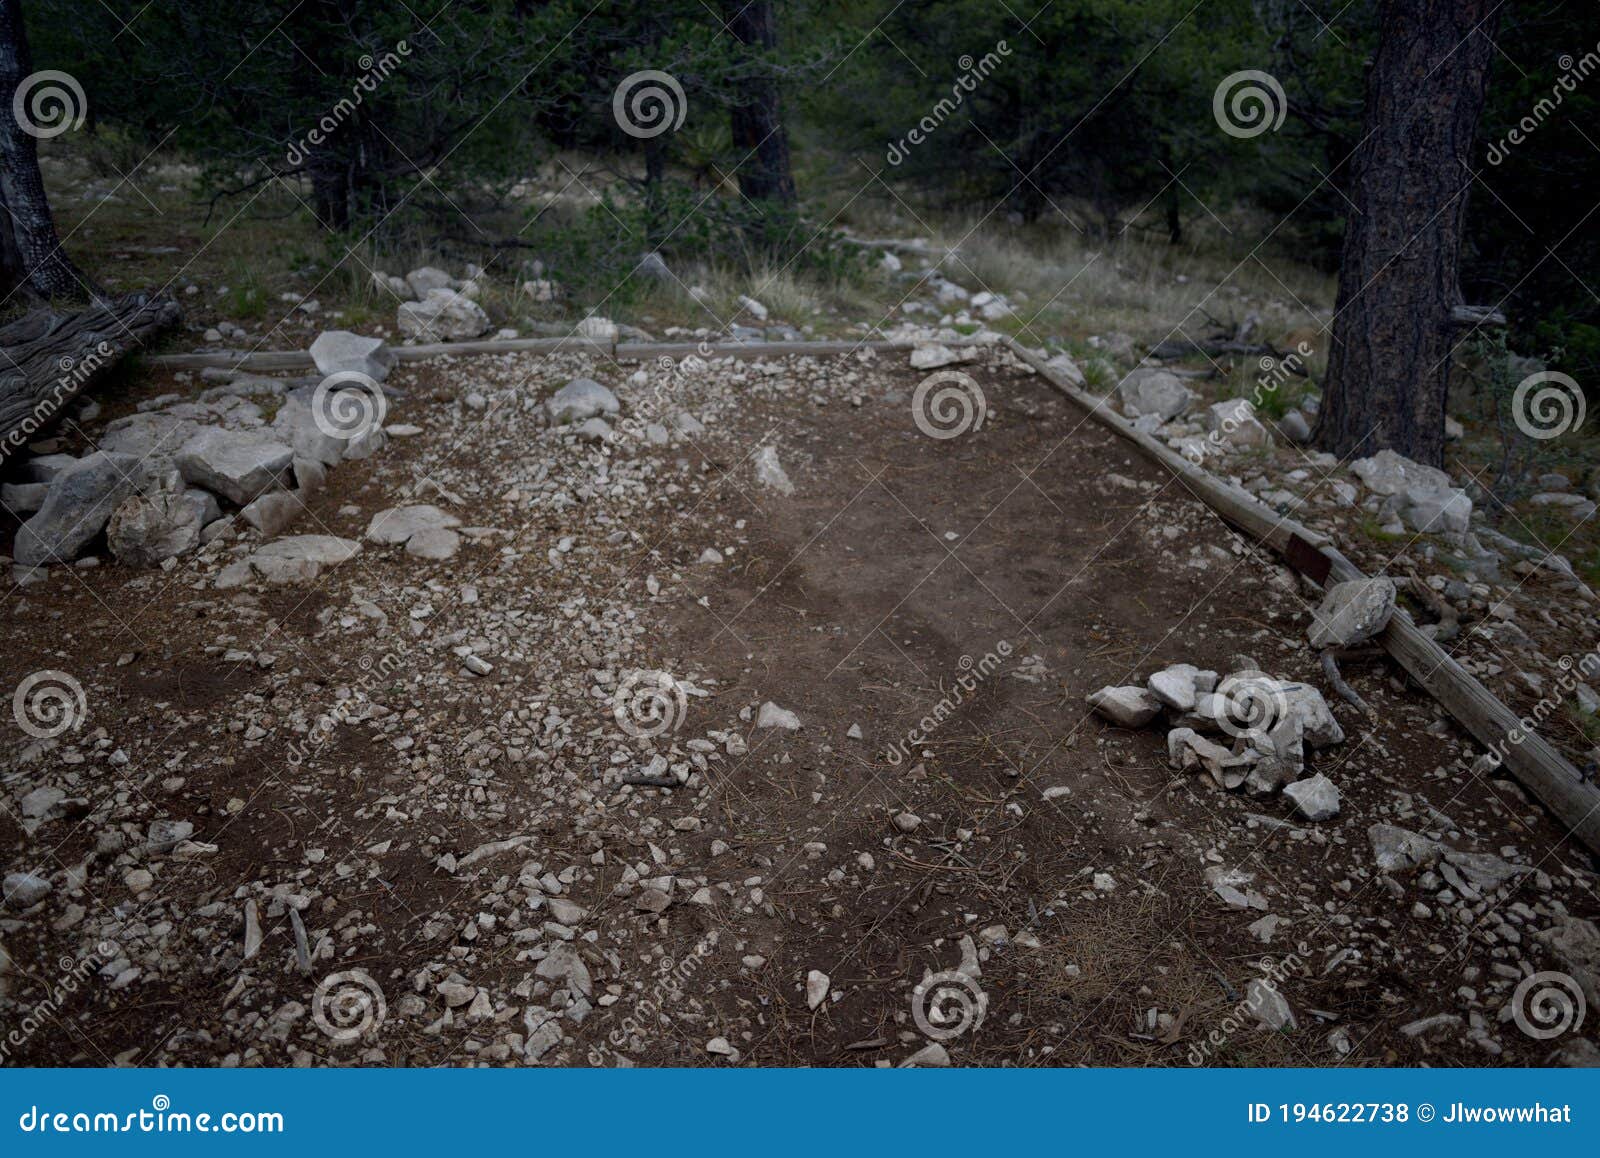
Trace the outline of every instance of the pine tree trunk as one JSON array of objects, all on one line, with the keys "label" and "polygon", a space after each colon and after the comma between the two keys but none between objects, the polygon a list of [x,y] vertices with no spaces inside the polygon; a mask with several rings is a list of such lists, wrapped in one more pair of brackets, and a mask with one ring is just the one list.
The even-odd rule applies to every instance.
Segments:
[{"label": "pine tree trunk", "polygon": [[14,96],[23,80],[34,71],[19,0],[0,0],[0,186],[12,228],[12,236],[32,289],[43,298],[82,299],[100,294],[99,289],[69,260],[59,241],[38,163],[36,138],[24,129],[12,112]]},{"label": "pine tree trunk", "polygon": [[1364,456],[1386,447],[1428,465],[1443,465],[1445,409],[1454,335],[1450,312],[1459,301],[1458,263],[1468,191],[1472,183],[1472,146],[1485,98],[1500,0],[1382,0],[1379,9],[1379,42],[1366,86],[1364,136],[1354,159],[1349,191],[1354,207],[1348,219],[1340,269],[1337,307],[1316,442],[1339,456]]},{"label": "pine tree trunk", "polygon": [[[741,193],[747,200],[791,206],[797,201],[788,140],[783,121],[778,85],[771,76],[755,75],[740,82],[740,99],[731,110],[731,140],[741,159],[737,174]],[[728,29],[742,44],[769,52],[777,46],[776,23],[772,0],[724,0],[723,8]]]}]

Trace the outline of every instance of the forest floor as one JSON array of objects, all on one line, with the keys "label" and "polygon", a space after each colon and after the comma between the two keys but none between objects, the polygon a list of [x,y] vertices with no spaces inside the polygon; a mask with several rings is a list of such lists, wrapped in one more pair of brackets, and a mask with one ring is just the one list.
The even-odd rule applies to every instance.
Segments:
[{"label": "forest floor", "polygon": [[[1122,730],[1089,713],[1084,696],[1183,661],[1224,673],[1246,667],[1322,686],[1305,632],[1313,602],[1293,576],[1006,355],[966,364],[988,403],[983,423],[953,438],[928,437],[912,414],[919,374],[899,356],[629,364],[569,355],[441,360],[394,371],[388,449],[336,469],[293,531],[363,542],[356,556],[301,583],[217,580],[259,546],[243,527],[161,571],[59,567],[45,583],[9,589],[0,626],[0,687],[43,669],[67,669],[84,690],[87,719],[55,739],[6,735],[4,867],[47,879],[49,894],[0,920],[12,1064],[272,1064],[1530,1064],[1581,1046],[1532,1037],[1511,1014],[1524,977],[1553,966],[1544,930],[1597,909],[1594,864],[1514,783],[1472,771],[1473,744],[1385,663],[1348,670],[1373,719],[1328,694],[1346,740],[1308,756],[1343,794],[1335,819],[1303,821],[1284,798],[1251,799],[1171,768],[1161,729]],[[1578,654],[1594,613],[1538,614],[1565,603],[1540,571],[1473,594],[1508,606],[1450,648],[1525,711],[1535,655]],[[1444,570],[1425,544],[1364,539],[1331,492],[1350,472],[1287,447],[1245,460],[1244,474],[1284,479],[1372,574],[1391,564]],[[543,421],[539,403],[579,373],[612,387],[628,414],[662,421],[670,437],[597,446]],[[425,502],[458,520],[463,539],[450,558],[426,558],[366,536],[380,512]],[[1476,869],[1379,867],[1369,829],[1385,823],[1423,834]],[[204,382],[145,372],[104,418]],[[1294,1025],[1263,1026],[1263,979],[1285,1000]],[[1539,640],[1529,653],[1496,627],[1513,619]],[[763,447],[775,453],[793,489],[775,485]]]}]

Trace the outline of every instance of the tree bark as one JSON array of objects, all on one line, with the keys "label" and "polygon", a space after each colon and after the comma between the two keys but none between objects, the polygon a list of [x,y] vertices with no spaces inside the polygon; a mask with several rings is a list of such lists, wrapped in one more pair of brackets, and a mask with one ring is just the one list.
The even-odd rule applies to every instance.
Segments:
[{"label": "tree bark", "polygon": [[[0,0],[0,192],[4,199],[12,235],[31,289],[44,298],[82,299],[100,295],[101,291],[75,266],[63,250],[53,220],[37,158],[37,142],[13,113],[13,102],[19,86],[34,70],[19,0]],[[8,293],[17,287],[5,286]]]},{"label": "tree bark", "polygon": [[1445,411],[1454,332],[1450,315],[1459,302],[1458,264],[1468,192],[1473,179],[1470,154],[1486,94],[1500,0],[1382,0],[1379,9],[1379,42],[1366,85],[1364,138],[1357,148],[1348,192],[1352,200],[1340,266],[1337,306],[1316,442],[1339,456],[1369,455],[1385,447],[1429,465],[1443,465]]},{"label": "tree bark", "polygon": [[[739,95],[730,113],[732,144],[742,157],[737,173],[741,195],[751,201],[793,206],[797,199],[788,140],[782,117],[781,98],[775,78],[757,70],[738,82]],[[742,44],[769,54],[777,46],[776,22],[772,0],[724,0],[723,9],[728,30]]]}]

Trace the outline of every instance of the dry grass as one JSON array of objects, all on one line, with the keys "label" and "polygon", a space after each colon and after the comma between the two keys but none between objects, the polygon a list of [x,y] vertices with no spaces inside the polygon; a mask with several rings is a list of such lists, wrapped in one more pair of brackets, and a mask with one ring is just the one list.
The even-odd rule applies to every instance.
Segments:
[{"label": "dry grass", "polygon": [[[1045,1007],[1033,1013],[1065,1025],[1064,1050],[1085,1064],[1112,1065],[1304,1065],[1313,1060],[1306,1053],[1323,1047],[1303,1030],[1292,1037],[1264,1030],[1240,1007],[1248,980],[1262,976],[1258,957],[1231,960],[1215,957],[1207,947],[1206,931],[1197,915],[1161,895],[1128,893],[1081,905],[1041,930],[1042,948],[1031,957],[1026,984]],[[1150,1028],[1149,1010],[1172,1018]],[[1213,1030],[1224,1038],[1219,1045],[1212,1038]]]},{"label": "dry grass", "polygon": [[[633,284],[622,292],[591,291],[546,306],[518,292],[529,250],[476,248],[469,240],[426,235],[420,225],[376,243],[330,237],[316,228],[305,205],[287,188],[263,189],[211,205],[196,193],[194,167],[158,158],[139,167],[134,184],[115,174],[128,169],[95,145],[52,141],[45,166],[68,247],[113,288],[198,285],[185,301],[202,318],[268,323],[282,314],[284,294],[312,294],[346,326],[390,323],[396,302],[370,278],[373,269],[393,273],[432,263],[459,275],[469,260],[488,267],[483,303],[498,324],[521,329],[578,318],[594,309],[652,330],[673,326],[719,328],[725,320],[753,321],[737,307],[741,294],[757,299],[778,320],[822,336],[858,333],[863,325],[888,324],[913,285],[868,262],[865,271],[819,273],[811,265],[767,263],[748,270],[724,263],[676,266],[674,280]],[[1051,341],[1086,355],[1089,336],[1123,332],[1141,340],[1207,333],[1211,317],[1231,323],[1257,313],[1262,335],[1277,342],[1314,327],[1332,305],[1332,280],[1269,252],[1252,253],[1242,239],[1265,236],[1244,222],[1198,229],[1192,244],[1175,247],[1144,232],[1128,231],[1112,245],[1096,245],[1064,225],[1009,226],[1001,219],[913,212],[887,195],[851,200],[841,213],[821,204],[812,211],[817,220],[861,235],[919,238],[960,248],[939,265],[944,275],[970,289],[1000,292],[1017,303],[1018,317],[993,324],[1037,343]],[[550,163],[484,211],[498,233],[532,240],[591,205],[604,176],[574,156]]]}]

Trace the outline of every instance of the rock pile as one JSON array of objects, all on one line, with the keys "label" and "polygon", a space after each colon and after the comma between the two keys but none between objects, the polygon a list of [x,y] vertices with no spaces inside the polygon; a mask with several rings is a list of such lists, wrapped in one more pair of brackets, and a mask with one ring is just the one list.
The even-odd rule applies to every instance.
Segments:
[{"label": "rock pile", "polygon": [[1329,820],[1339,812],[1338,788],[1322,774],[1306,777],[1306,749],[1340,744],[1345,736],[1320,692],[1306,684],[1276,679],[1244,664],[1227,677],[1180,662],[1151,675],[1144,686],[1107,686],[1089,694],[1086,701],[1097,714],[1121,727],[1140,728],[1161,719],[1167,730],[1168,757],[1176,770],[1204,772],[1216,787],[1266,798],[1281,791],[1309,821]]},{"label": "rock pile", "polygon": [[230,532],[237,516],[267,539],[279,533],[304,512],[306,498],[323,485],[328,469],[342,462],[367,457],[387,444],[381,423],[387,409],[380,382],[393,364],[393,354],[381,340],[336,330],[317,337],[311,355],[326,376],[298,380],[263,377],[236,370],[205,373],[222,381],[191,398],[171,393],[140,403],[135,412],[108,422],[96,440],[99,449],[81,458],[59,453],[37,456],[21,464],[23,482],[6,485],[4,497],[17,513],[29,515],[17,532],[12,559],[31,578],[39,567],[77,562],[104,533],[106,546],[119,561],[134,567],[159,567]]}]

